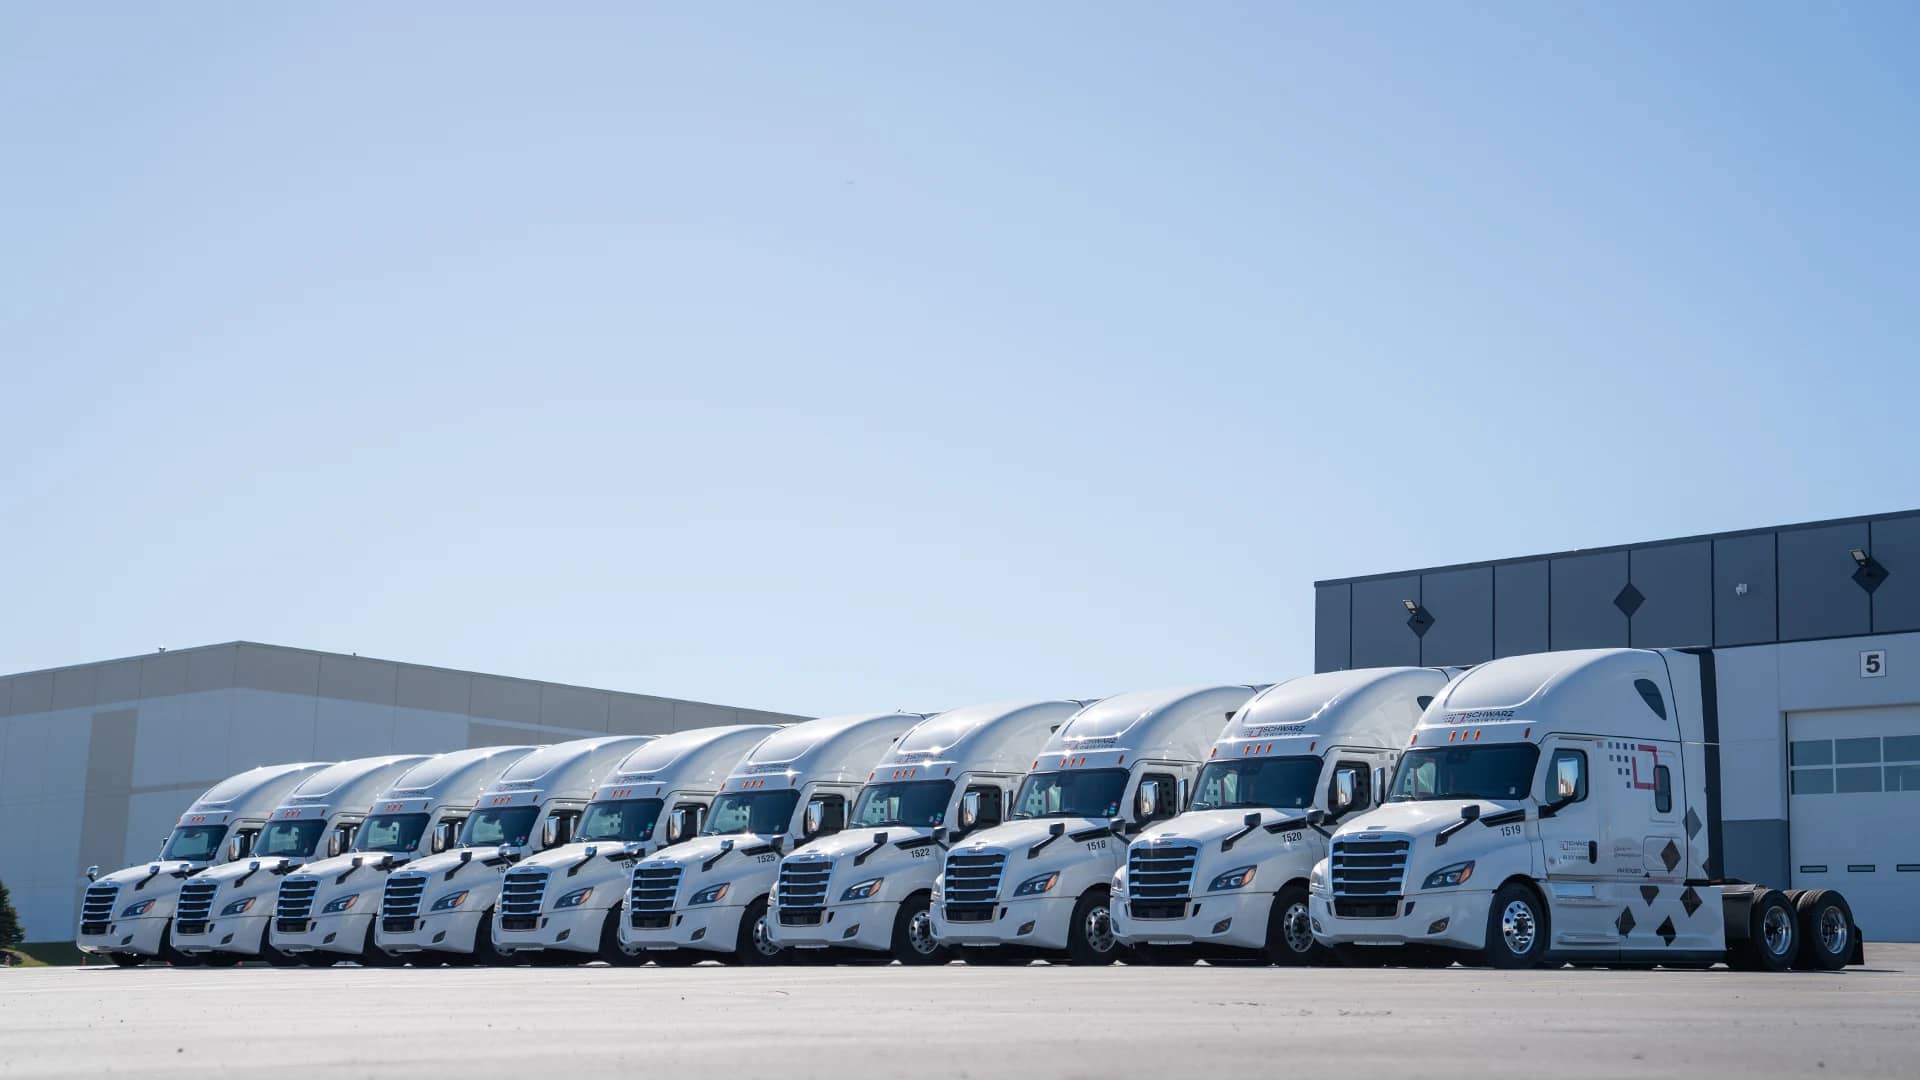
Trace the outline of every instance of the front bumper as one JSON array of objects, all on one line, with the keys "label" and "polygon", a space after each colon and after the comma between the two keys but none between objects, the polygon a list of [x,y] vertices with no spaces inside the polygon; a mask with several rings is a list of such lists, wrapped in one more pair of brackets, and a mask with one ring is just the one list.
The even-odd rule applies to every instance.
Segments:
[{"label": "front bumper", "polygon": [[949,921],[944,902],[931,905],[933,935],[941,944],[973,947],[1015,945],[1055,951],[1066,951],[1072,913],[1078,897],[1063,896],[995,902],[990,919],[980,921]]},{"label": "front bumper", "polygon": [[109,923],[106,934],[77,936],[76,945],[83,952],[93,954],[126,953],[144,956],[157,956],[171,916],[122,918]]},{"label": "front bumper", "polygon": [[[896,900],[833,903],[823,908],[769,910],[767,923],[771,939],[783,947],[805,949],[837,946],[887,952],[892,946],[893,927],[900,907]],[[816,922],[789,923],[782,920],[786,917],[817,918]]]},{"label": "front bumper", "polygon": [[635,950],[695,949],[720,953],[734,952],[745,910],[743,906],[716,904],[675,909],[662,928],[634,928],[629,918],[623,917],[620,926],[620,939],[627,949]]},{"label": "front bumper", "polygon": [[1182,917],[1165,919],[1133,917],[1127,900],[1116,898],[1111,911],[1113,931],[1122,944],[1215,945],[1234,948],[1255,950],[1265,948],[1268,923],[1275,894],[1271,892],[1234,890],[1203,895],[1186,902]]},{"label": "front bumper", "polygon": [[216,952],[247,955],[259,955],[271,917],[267,914],[250,914],[217,917],[206,923],[205,932],[192,934],[180,933],[177,923],[172,944],[182,952],[192,954]]},{"label": "front bumper", "polygon": [[378,947],[390,953],[401,954],[428,950],[468,954],[474,953],[481,923],[487,914],[484,910],[426,913],[406,921],[408,925],[390,927],[389,920],[382,918],[376,925],[375,940]]},{"label": "front bumper", "polygon": [[493,945],[502,952],[549,949],[589,953],[597,952],[605,919],[609,917],[609,907],[580,906],[563,910],[542,912],[537,916],[534,929],[510,930],[502,927],[502,920],[496,918],[492,932]]},{"label": "front bumper", "polygon": [[277,920],[269,931],[269,941],[282,952],[299,953],[321,951],[357,956],[368,940],[367,930],[374,916],[371,910],[364,912],[350,912],[316,916],[306,922],[306,931],[290,932],[281,929]]},{"label": "front bumper", "polygon": [[[1395,945],[1428,944],[1476,950],[1484,947],[1491,891],[1442,889],[1419,892],[1399,902],[1395,916],[1386,918],[1339,917],[1333,914],[1331,896],[1314,894],[1308,900],[1314,937],[1323,944]],[[1443,919],[1444,926],[1435,930]]]}]

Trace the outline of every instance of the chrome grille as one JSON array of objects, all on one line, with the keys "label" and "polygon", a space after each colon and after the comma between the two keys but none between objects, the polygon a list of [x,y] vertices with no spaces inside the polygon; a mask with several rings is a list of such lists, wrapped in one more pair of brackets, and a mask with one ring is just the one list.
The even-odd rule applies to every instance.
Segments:
[{"label": "chrome grille", "polygon": [[428,878],[424,873],[392,874],[385,885],[381,910],[383,928],[390,932],[408,933],[413,931],[420,911]]},{"label": "chrome grille", "polygon": [[825,858],[785,859],[780,866],[778,886],[780,907],[785,908],[819,908],[825,906],[828,883],[833,863]]},{"label": "chrome grille", "polygon": [[994,904],[998,898],[1007,858],[1005,853],[967,853],[953,852],[948,855],[944,869],[944,912],[951,922],[978,922],[990,920]]},{"label": "chrome grille", "polygon": [[1199,850],[1193,845],[1141,841],[1129,848],[1127,890],[1129,912],[1133,917],[1149,919],[1183,918],[1192,892],[1192,881]]},{"label": "chrome grille", "polygon": [[119,890],[118,885],[91,885],[86,891],[83,901],[80,932],[85,935],[104,934],[114,914],[114,908]]},{"label": "chrome grille", "polygon": [[634,928],[649,929],[663,928],[668,925],[672,915],[683,872],[679,865],[651,866],[636,865],[632,873],[627,907],[630,923]]},{"label": "chrome grille", "polygon": [[545,869],[533,868],[510,871],[504,879],[498,907],[502,929],[512,931],[532,930],[536,928],[550,872]]},{"label": "chrome grille", "polygon": [[1337,916],[1363,918],[1388,918],[1398,914],[1399,902],[1404,893],[1404,878],[1411,841],[1401,838],[1355,839],[1336,837],[1330,848],[1330,874],[1334,912]]},{"label": "chrome grille", "polygon": [[174,933],[179,934],[200,934],[205,932],[219,883],[215,881],[189,881],[181,889],[175,912]]},{"label": "chrome grille", "polygon": [[319,883],[318,878],[307,876],[293,876],[283,880],[278,893],[275,912],[275,926],[279,931],[289,933],[305,933],[309,928],[309,922]]}]

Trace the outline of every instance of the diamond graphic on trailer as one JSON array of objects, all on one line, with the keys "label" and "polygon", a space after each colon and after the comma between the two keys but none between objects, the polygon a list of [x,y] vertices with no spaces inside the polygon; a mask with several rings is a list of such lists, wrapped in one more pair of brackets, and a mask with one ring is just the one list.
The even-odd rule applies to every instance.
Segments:
[{"label": "diamond graphic on trailer", "polygon": [[1687,887],[1680,896],[1680,900],[1687,914],[1690,918],[1703,902],[1692,887]]},{"label": "diamond graphic on trailer", "polygon": [[1669,840],[1661,852],[1662,861],[1668,871],[1672,871],[1678,864],[1681,858],[1680,852],[1674,842]]},{"label": "diamond graphic on trailer", "polygon": [[1616,928],[1621,937],[1629,936],[1636,923],[1629,908],[1623,908],[1615,923]]}]

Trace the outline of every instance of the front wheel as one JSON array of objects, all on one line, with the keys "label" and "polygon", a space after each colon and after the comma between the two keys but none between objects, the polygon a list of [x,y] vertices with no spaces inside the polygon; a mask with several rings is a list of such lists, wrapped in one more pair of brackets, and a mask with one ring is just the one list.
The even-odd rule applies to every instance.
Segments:
[{"label": "front wheel", "polygon": [[144,963],[145,958],[137,954],[127,953],[110,953],[109,957],[116,966],[124,968],[138,967]]},{"label": "front wheel", "polygon": [[1532,968],[1541,964],[1547,949],[1549,924],[1547,911],[1538,894],[1528,885],[1512,881],[1495,892],[1489,909],[1484,955],[1489,967],[1508,970]]},{"label": "front wheel", "polygon": [[640,966],[646,962],[646,954],[627,951],[622,945],[620,938],[620,927],[621,909],[617,905],[609,910],[603,925],[596,957],[614,967]]},{"label": "front wheel", "polygon": [[905,965],[932,965],[948,963],[952,958],[951,950],[940,945],[933,935],[929,894],[917,892],[902,903],[895,920],[890,951],[894,959]]},{"label": "front wheel", "polygon": [[488,911],[476,930],[472,953],[473,961],[477,964],[487,966],[514,966],[518,961],[500,951],[493,941],[494,912]]},{"label": "front wheel", "polygon": [[1069,927],[1068,954],[1071,963],[1078,965],[1104,965],[1113,963],[1118,957],[1118,946],[1112,928],[1109,890],[1095,887],[1082,896],[1074,907]]},{"label": "front wheel", "polygon": [[782,959],[780,946],[771,939],[767,922],[768,901],[766,897],[760,897],[750,904],[743,915],[737,936],[734,957],[736,962],[748,965],[767,965],[777,963]]},{"label": "front wheel", "polygon": [[1264,954],[1274,965],[1297,966],[1325,962],[1330,952],[1314,939],[1307,890],[1297,883],[1284,887],[1277,893],[1269,915]]}]

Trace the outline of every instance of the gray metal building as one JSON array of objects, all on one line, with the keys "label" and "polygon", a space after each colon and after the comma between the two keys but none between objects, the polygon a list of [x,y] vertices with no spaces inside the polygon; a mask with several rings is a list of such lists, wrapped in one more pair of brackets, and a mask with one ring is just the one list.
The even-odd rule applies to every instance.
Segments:
[{"label": "gray metal building", "polygon": [[1801,888],[1835,887],[1847,894],[1867,934],[1887,941],[1920,939],[1920,771],[1920,510],[1316,582],[1315,670],[1406,664],[1468,665],[1514,654],[1599,647],[1715,647],[1719,677],[1724,863],[1729,876]]},{"label": "gray metal building", "polygon": [[0,877],[9,887],[30,941],[71,941],[87,865],[115,868],[150,859],[192,798],[221,778],[260,764],[409,752],[434,753],[471,746],[545,743],[608,733],[650,734],[731,723],[784,723],[805,719],[799,716],[245,642],[234,642],[0,677],[0,844]]}]

